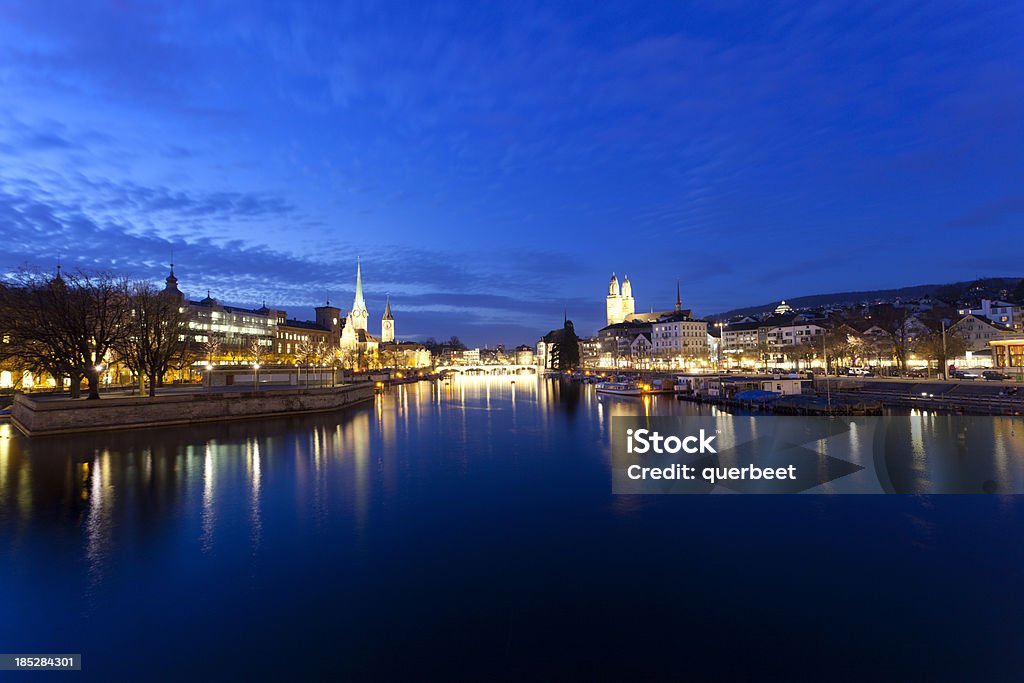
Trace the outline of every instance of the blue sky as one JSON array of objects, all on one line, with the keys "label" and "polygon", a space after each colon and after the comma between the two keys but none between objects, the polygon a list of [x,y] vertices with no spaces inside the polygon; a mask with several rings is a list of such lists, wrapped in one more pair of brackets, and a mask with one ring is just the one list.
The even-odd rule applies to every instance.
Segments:
[{"label": "blue sky", "polygon": [[585,334],[601,325],[608,276],[629,274],[640,309],[669,308],[680,277],[684,304],[701,314],[807,294],[1024,274],[1024,4],[1002,2],[700,3],[488,3],[26,2],[0,1],[0,267],[71,265],[162,279],[172,250],[183,290],[247,306],[266,301],[303,316],[327,297],[345,307],[351,303],[356,256],[362,256],[370,315],[378,318],[390,291],[399,337],[460,336],[473,343],[527,343],[560,322],[564,305]]}]

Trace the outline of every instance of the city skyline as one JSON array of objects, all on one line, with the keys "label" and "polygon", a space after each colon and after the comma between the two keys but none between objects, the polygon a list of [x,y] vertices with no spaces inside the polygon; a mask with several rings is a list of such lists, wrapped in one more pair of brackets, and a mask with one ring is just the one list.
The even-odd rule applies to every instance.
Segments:
[{"label": "city skyline", "polygon": [[638,310],[670,308],[680,278],[684,306],[704,315],[796,296],[1020,275],[1012,244],[1024,207],[1015,179],[1024,176],[1023,51],[1015,39],[1024,23],[1021,8],[995,4],[858,7],[837,10],[799,3],[762,10],[731,4],[713,9],[675,6],[637,11],[612,7],[403,7],[362,11],[328,5],[256,9],[246,5],[160,9],[132,4],[0,5],[0,225],[6,237],[4,268],[65,266],[107,270],[160,282],[173,256],[184,290],[242,306],[268,301],[300,317],[328,299],[344,306],[351,298],[355,259],[361,255],[371,317],[381,315],[388,291],[406,339],[458,335],[471,344],[530,342],[559,323],[564,309],[588,335],[602,325],[604,289],[612,270],[635,283]]}]

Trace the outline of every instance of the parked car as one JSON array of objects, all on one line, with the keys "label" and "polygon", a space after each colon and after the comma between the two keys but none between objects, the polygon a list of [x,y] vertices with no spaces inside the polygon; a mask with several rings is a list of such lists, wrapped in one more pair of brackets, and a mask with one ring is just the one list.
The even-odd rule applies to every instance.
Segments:
[{"label": "parked car", "polygon": [[915,378],[927,378],[931,375],[927,368],[913,368],[906,374],[910,377]]},{"label": "parked car", "polygon": [[848,368],[846,373],[850,376],[873,376],[874,373],[867,369],[857,367],[859,368]]},{"label": "parked car", "polygon": [[952,372],[950,376],[956,379],[967,380],[971,380],[978,379],[979,375],[976,373],[965,371],[961,371],[957,370]]},{"label": "parked car", "polygon": [[993,370],[988,370],[983,372],[982,373],[982,377],[987,380],[993,380],[998,381],[1007,380],[1011,380],[1012,376],[1008,374]]}]

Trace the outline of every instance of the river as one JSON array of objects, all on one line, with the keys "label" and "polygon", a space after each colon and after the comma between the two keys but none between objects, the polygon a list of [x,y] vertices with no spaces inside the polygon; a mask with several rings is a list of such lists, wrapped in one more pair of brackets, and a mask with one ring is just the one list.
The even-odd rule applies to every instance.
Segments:
[{"label": "river", "polygon": [[522,376],[514,385],[506,378],[468,378],[397,386],[366,405],[335,414],[28,440],[6,422],[0,428],[0,653],[81,653],[85,680],[383,679],[439,677],[485,679],[728,678],[758,666],[768,678],[987,680],[1017,679],[1024,660],[1018,641],[1024,630],[1024,516],[1018,496],[719,495],[612,496],[608,431],[614,415],[716,415],[716,409],[670,399],[600,399],[591,388]]}]

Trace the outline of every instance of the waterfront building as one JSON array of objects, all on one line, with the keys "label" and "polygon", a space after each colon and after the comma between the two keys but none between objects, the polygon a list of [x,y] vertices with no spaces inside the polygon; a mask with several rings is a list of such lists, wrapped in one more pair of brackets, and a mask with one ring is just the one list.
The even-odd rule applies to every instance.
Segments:
[{"label": "waterfront building", "polygon": [[[565,329],[571,329],[575,335],[571,320],[565,319],[562,327],[550,331],[537,342],[534,357],[534,364],[544,369],[557,369],[557,348],[561,344]],[[585,345],[583,340],[577,337],[579,353],[579,367],[584,366]]]},{"label": "waterfront building", "polygon": [[976,308],[963,308],[958,310],[959,315],[972,315],[982,317],[997,325],[1002,325],[1012,330],[1019,331],[1024,330],[1024,305],[1013,304],[1005,301],[982,299],[980,307]]},{"label": "waterfront building", "polygon": [[[610,315],[616,311],[613,294],[609,294],[609,320],[614,320],[599,331],[591,346],[592,363],[600,366],[620,368],[661,366],[686,367],[699,361],[706,362],[709,356],[708,322],[701,320],[695,320],[691,310],[682,308],[680,288],[677,280],[677,293],[674,310],[643,313],[630,312],[624,315]],[[614,275],[609,291],[614,290],[615,280]],[[635,307],[631,300],[628,307]],[[632,296],[631,288],[627,291]]]},{"label": "waterfront building", "polygon": [[529,345],[519,345],[515,351],[515,363],[521,365],[533,365],[535,362],[535,356],[534,351]]},{"label": "waterfront building", "polygon": [[635,302],[632,292],[632,288],[629,278],[625,275],[621,288],[614,272],[610,280],[606,302],[606,316],[608,325],[624,322],[635,312]]},{"label": "waterfront building", "polygon": [[987,317],[974,313],[966,315],[948,328],[948,333],[957,336],[965,342],[967,351],[974,353],[990,349],[989,342],[995,339],[999,339],[1013,334],[1013,328],[995,323]]},{"label": "waterfront building", "polygon": [[993,354],[993,367],[1002,368],[1013,368],[1018,370],[1018,372],[1024,372],[1024,335],[1019,335],[1015,336],[989,341]]},{"label": "waterfront building", "polygon": [[705,320],[694,320],[690,311],[681,311],[661,318],[651,324],[652,353],[657,358],[669,360],[684,360],[707,359],[709,355],[708,324]]},{"label": "waterfront building", "polygon": [[711,360],[720,363],[724,361],[722,353],[722,330],[724,325],[720,323],[711,323],[709,322],[705,324],[705,335],[707,347],[707,357]]},{"label": "waterfront building", "polygon": [[594,368],[599,366],[601,345],[598,337],[593,337],[579,338],[580,359],[582,368]]},{"label": "waterfront building", "polygon": [[754,352],[758,348],[760,323],[755,320],[747,319],[743,321],[727,323],[722,329],[721,339],[722,353],[728,355],[741,356],[750,352]]},{"label": "waterfront building", "polygon": [[651,332],[652,352],[655,357],[672,362],[675,365],[688,365],[695,359],[708,359],[709,347],[708,322],[701,320],[694,320],[691,310],[683,310],[680,289],[677,279],[677,294],[674,311],[661,315],[651,323]]},{"label": "waterfront building", "polygon": [[317,321],[301,321],[287,318],[286,310],[269,308],[265,303],[258,309],[249,309],[221,304],[208,291],[205,299],[191,302],[180,289],[172,266],[163,291],[178,300],[187,311],[189,342],[196,348],[208,347],[214,359],[245,363],[254,359],[252,347],[254,339],[263,354],[273,355],[286,362],[294,362],[303,348],[309,346],[322,346],[326,356],[337,351],[341,337],[342,323],[339,309],[327,303],[315,309]]},{"label": "waterfront building", "polygon": [[[368,332],[368,322],[369,314],[364,297],[361,270],[361,263],[357,258],[356,288],[352,307],[345,319],[340,334],[340,345],[343,353],[349,356],[370,358],[382,351],[384,346],[395,343],[395,321],[391,311],[389,295],[381,322],[381,335],[377,337]],[[395,350],[390,348],[387,353]]]},{"label": "waterfront building", "polygon": [[[648,346],[653,347],[650,343],[652,327],[651,323],[642,321],[625,321],[608,325],[597,332],[600,346],[600,365],[604,367],[625,368],[634,367],[640,359],[634,357],[634,352],[645,352]],[[644,337],[645,341],[638,341],[639,337]]]},{"label": "waterfront building", "polygon": [[[783,348],[796,345],[813,343],[825,333],[824,320],[816,319],[804,314],[794,313],[783,301],[773,314],[759,324],[758,329],[758,342],[766,344],[776,352],[781,352]],[[777,312],[788,308],[788,312]]]},{"label": "waterfront building", "polygon": [[338,344],[331,330],[316,322],[293,320],[286,320],[275,327],[274,333],[274,352],[283,362],[296,362],[314,352],[325,355],[334,353],[338,349]]},{"label": "waterfront building", "polygon": [[415,369],[428,368],[432,366],[432,355],[429,349],[419,344],[412,342],[398,342],[393,345],[395,352],[400,355],[401,361],[405,367]]},{"label": "waterfront building", "polygon": [[198,347],[216,342],[219,346],[217,356],[237,361],[247,360],[252,354],[253,343],[264,352],[272,352],[274,347],[274,331],[278,321],[278,312],[265,308],[254,310],[220,304],[208,291],[204,299],[197,301],[188,300],[178,287],[178,280],[175,275],[172,264],[163,291],[165,295],[174,297],[187,312],[187,334],[191,345]]},{"label": "waterfront building", "polygon": [[562,329],[557,329],[550,331],[538,340],[536,345],[535,362],[537,366],[547,369],[552,369],[554,357],[554,349],[561,337]]}]

